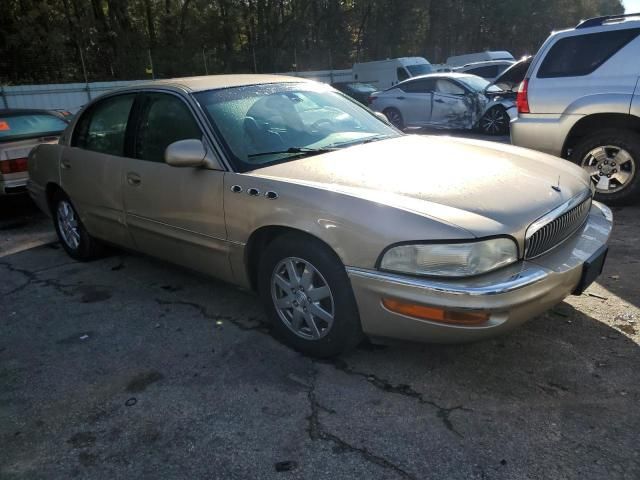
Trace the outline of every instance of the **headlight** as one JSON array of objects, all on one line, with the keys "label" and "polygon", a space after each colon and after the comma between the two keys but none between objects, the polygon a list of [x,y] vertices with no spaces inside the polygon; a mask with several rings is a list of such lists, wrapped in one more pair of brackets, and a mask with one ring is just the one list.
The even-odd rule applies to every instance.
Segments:
[{"label": "headlight", "polygon": [[444,244],[425,244],[403,245],[390,248],[384,255],[379,266],[384,270],[415,275],[420,275],[454,277],[463,277],[476,275],[488,272],[515,262],[517,258],[517,246],[513,240],[506,238],[497,238],[488,240],[466,243]]}]

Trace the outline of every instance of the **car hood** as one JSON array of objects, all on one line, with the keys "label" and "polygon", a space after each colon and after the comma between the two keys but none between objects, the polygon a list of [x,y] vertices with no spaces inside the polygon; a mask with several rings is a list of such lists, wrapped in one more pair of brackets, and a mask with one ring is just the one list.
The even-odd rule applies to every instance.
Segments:
[{"label": "car hood", "polygon": [[564,160],[533,151],[498,143],[438,136],[406,135],[263,168],[248,173],[256,176],[307,185],[370,200],[456,225],[476,236],[507,234],[522,238],[527,226],[556,207],[589,188],[589,177],[582,169]]}]

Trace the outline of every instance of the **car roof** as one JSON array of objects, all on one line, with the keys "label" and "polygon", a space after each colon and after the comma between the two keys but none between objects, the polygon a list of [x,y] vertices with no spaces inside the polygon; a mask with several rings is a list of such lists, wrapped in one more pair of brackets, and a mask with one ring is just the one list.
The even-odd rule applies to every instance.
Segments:
[{"label": "car roof", "polygon": [[130,85],[119,90],[147,88],[151,88],[160,86],[185,90],[191,92],[197,92],[225,88],[272,83],[311,82],[311,80],[298,77],[266,74],[236,74],[232,75],[215,75],[167,79],[141,82]]}]

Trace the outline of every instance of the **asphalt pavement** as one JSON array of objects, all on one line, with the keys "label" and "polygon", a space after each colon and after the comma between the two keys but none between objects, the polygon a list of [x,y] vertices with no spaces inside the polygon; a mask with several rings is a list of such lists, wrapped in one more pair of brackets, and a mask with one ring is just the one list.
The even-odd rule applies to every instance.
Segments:
[{"label": "asphalt pavement", "polygon": [[316,361],[298,354],[271,337],[255,295],[144,256],[115,251],[101,260],[81,264],[70,259],[55,241],[49,220],[26,200],[0,201],[0,479],[128,478],[205,479],[640,479],[640,245],[640,206],[614,210],[616,223],[607,264],[602,277],[582,297],[572,297],[508,336],[473,344],[447,346],[398,343],[384,347],[365,344],[350,354],[331,361]]}]

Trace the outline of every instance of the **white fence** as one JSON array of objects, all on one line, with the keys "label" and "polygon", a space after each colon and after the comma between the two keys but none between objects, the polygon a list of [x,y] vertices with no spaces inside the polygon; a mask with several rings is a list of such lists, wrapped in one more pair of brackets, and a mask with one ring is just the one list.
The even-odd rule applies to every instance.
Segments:
[{"label": "white fence", "polygon": [[[108,91],[135,83],[140,81],[115,81],[113,82],[75,83],[65,84],[31,85],[19,86],[0,86],[0,108],[26,108],[59,109],[67,110],[74,113],[90,100]],[[315,80],[326,83],[330,83],[353,80],[351,70],[326,70],[324,71],[296,72],[288,72],[283,74]]]},{"label": "white fence", "polygon": [[136,81],[118,81],[114,82],[75,83],[67,84],[30,85],[20,86],[0,86],[0,108],[27,108],[62,109],[75,112],[90,100],[112,89],[136,83]]}]

